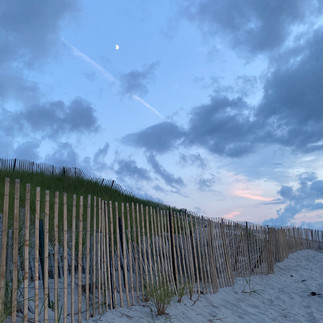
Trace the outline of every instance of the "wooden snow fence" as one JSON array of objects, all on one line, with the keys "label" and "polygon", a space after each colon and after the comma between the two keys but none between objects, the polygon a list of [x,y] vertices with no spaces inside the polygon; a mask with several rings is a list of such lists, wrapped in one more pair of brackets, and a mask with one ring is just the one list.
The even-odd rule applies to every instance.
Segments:
[{"label": "wooden snow fence", "polygon": [[297,228],[271,228],[245,223],[238,223],[222,219],[211,219],[172,209],[162,210],[131,203],[118,203],[91,196],[85,197],[43,190],[27,186],[21,187],[19,179],[12,183],[7,178],[4,183],[4,195],[0,201],[0,316],[0,322],[34,321],[39,322],[80,322],[118,307],[140,304],[147,299],[147,291],[160,281],[168,281],[176,294],[183,290],[187,295],[216,293],[219,288],[233,285],[236,277],[274,273],[274,263],[284,260],[290,253],[305,249],[321,249],[323,240],[322,231]]}]

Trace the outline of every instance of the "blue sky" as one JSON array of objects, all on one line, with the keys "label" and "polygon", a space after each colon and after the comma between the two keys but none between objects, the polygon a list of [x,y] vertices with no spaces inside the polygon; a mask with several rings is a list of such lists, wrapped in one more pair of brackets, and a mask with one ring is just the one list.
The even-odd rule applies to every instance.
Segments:
[{"label": "blue sky", "polygon": [[275,225],[299,225],[323,229],[323,90],[323,19],[322,1],[194,0],[137,1],[5,0],[0,3],[0,157],[5,158],[20,158],[59,165],[77,166],[97,176],[113,179],[136,194],[212,217],[226,217],[234,220]]}]

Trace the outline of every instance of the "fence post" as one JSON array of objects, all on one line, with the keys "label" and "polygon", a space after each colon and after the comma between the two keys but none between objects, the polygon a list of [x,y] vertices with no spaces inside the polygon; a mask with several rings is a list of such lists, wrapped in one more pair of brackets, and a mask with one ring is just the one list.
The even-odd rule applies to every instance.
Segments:
[{"label": "fence post", "polygon": [[174,225],[173,220],[171,215],[172,215],[171,209],[169,209],[168,214],[169,224],[170,228],[169,232],[170,238],[170,245],[171,243],[170,249],[172,265],[174,281],[175,282],[175,286],[179,286],[177,284],[177,277],[175,267],[175,262],[174,245],[174,237],[172,233],[174,232]]},{"label": "fence post", "polygon": [[252,270],[251,263],[251,257],[250,252],[249,239],[248,224],[248,222],[246,222],[246,237],[247,245],[248,257],[250,272],[249,274],[251,275]]},{"label": "fence post", "polygon": [[0,274],[0,315],[4,314],[3,313],[4,308],[5,288],[5,282],[6,264],[7,242],[7,236],[8,220],[9,198],[9,191],[10,179],[6,177],[5,182],[4,204],[3,214],[2,225],[2,231],[1,252]]}]

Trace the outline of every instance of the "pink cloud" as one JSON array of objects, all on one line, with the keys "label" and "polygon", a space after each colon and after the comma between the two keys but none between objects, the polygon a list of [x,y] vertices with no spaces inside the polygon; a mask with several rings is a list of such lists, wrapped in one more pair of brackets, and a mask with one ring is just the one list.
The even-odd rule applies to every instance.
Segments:
[{"label": "pink cloud", "polygon": [[232,212],[227,214],[223,216],[224,218],[233,219],[233,218],[241,213],[241,211],[234,211]]},{"label": "pink cloud", "polygon": [[258,195],[257,194],[249,191],[237,190],[232,193],[232,194],[239,197],[242,197],[255,200],[264,201],[271,201],[272,199],[273,198],[268,198]]}]

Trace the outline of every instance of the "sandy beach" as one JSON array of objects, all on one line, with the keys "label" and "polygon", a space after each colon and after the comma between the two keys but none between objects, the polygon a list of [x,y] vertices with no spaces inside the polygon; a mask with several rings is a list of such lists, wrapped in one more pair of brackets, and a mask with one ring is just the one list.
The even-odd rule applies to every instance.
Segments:
[{"label": "sandy beach", "polygon": [[156,316],[156,311],[153,304],[149,302],[142,305],[128,308],[121,308],[111,311],[100,317],[92,318],[90,322],[191,322],[225,322],[229,323],[244,322],[286,322],[306,322],[313,323],[323,322],[323,253],[310,250],[304,250],[292,254],[284,261],[275,265],[275,274],[264,276],[254,276],[243,278],[236,278],[234,286],[220,289],[215,295],[195,295],[192,301],[185,295],[181,303],[177,303],[177,297],[173,298],[167,310],[167,314],[162,316]]}]

